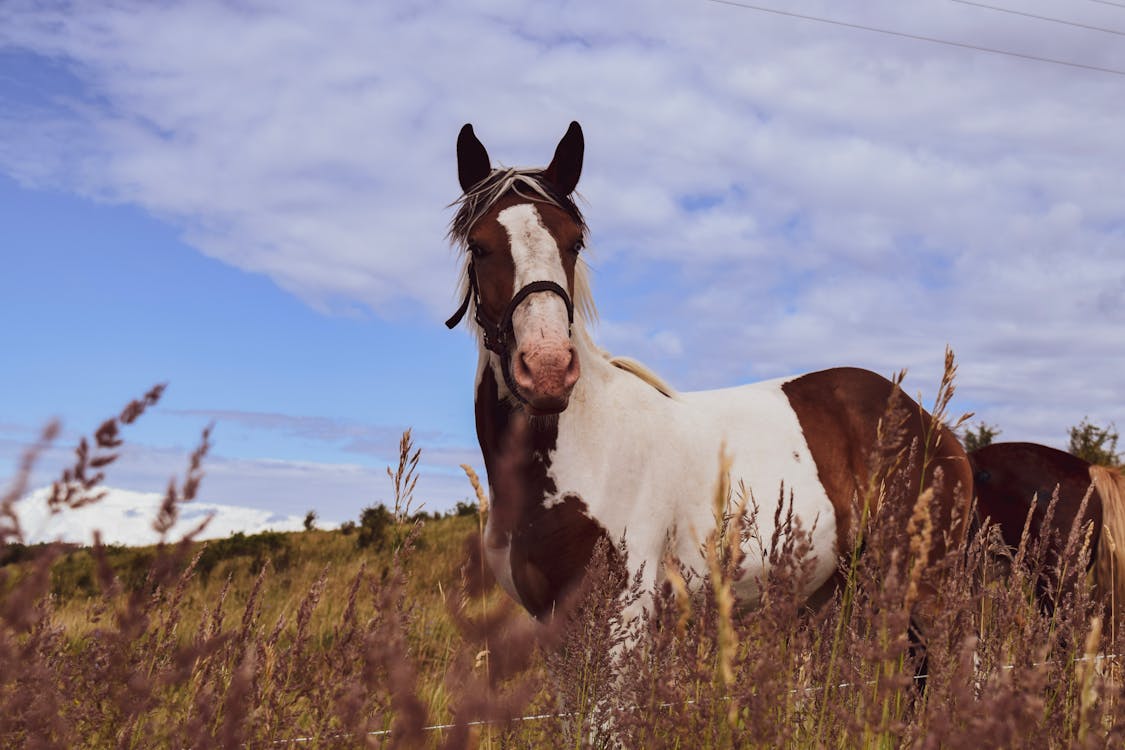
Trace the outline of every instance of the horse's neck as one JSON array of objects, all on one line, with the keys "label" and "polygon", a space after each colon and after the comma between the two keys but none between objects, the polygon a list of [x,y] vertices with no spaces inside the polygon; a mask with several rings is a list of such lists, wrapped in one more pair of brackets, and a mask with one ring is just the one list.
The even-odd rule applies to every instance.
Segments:
[{"label": "horse's neck", "polygon": [[479,357],[475,404],[477,432],[493,496],[493,509],[497,528],[511,527],[504,516],[511,512],[513,522],[567,488],[555,483],[572,484],[576,470],[585,483],[598,484],[597,471],[611,468],[620,470],[621,462],[607,458],[624,447],[629,455],[636,454],[636,445],[645,438],[641,421],[635,419],[638,413],[664,408],[672,402],[640,378],[613,365],[602,351],[595,346],[586,331],[575,324],[574,343],[583,371],[571,394],[567,409],[557,417],[528,418],[510,397],[496,357],[481,346]]},{"label": "horse's neck", "polygon": [[[584,327],[578,321],[574,324],[573,341],[581,366],[582,374],[574,388],[565,417],[568,421],[581,424],[589,420],[597,409],[605,405],[605,399],[617,381],[636,377],[613,365],[596,345]],[[478,415],[478,428],[482,409],[493,413],[500,418],[506,417],[516,403],[504,379],[498,358],[480,343],[478,347],[478,353],[476,406]]]},{"label": "horse's neck", "polygon": [[567,432],[593,436],[620,429],[620,420],[607,413],[613,409],[614,393],[620,390],[621,381],[636,378],[611,364],[603,353],[594,345],[587,332],[575,323],[574,343],[582,369],[582,374],[572,392],[567,410],[557,418],[529,418],[516,406],[505,382],[497,357],[480,345],[477,371],[475,405],[478,437],[490,477],[501,471],[521,471],[518,467],[548,458],[547,453],[558,449],[559,423],[565,420]]},{"label": "horse's neck", "polygon": [[531,421],[515,403],[509,392],[496,357],[481,345],[476,378],[475,413],[477,434],[488,477],[491,499],[489,522],[489,545],[497,547],[505,545],[513,530],[533,517],[544,498],[554,495],[558,490],[549,472],[550,458],[557,445],[558,433],[557,420],[547,418]]}]

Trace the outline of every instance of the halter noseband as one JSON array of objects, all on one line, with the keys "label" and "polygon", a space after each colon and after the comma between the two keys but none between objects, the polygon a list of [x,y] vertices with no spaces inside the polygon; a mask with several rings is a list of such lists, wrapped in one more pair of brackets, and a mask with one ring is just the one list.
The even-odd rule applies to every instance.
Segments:
[{"label": "halter noseband", "polygon": [[470,262],[468,268],[468,288],[463,302],[451,318],[446,321],[447,328],[451,329],[458,325],[467,312],[471,300],[474,305],[474,319],[483,332],[483,343],[485,348],[499,356],[504,380],[511,393],[522,403],[526,404],[527,400],[522,396],[516,386],[511,372],[510,359],[511,346],[515,343],[515,338],[512,318],[517,307],[530,295],[539,292],[551,292],[561,297],[566,307],[568,319],[568,336],[570,336],[574,318],[574,308],[572,300],[566,290],[556,282],[544,280],[533,281],[518,290],[506,307],[498,325],[486,319],[482,313],[479,290],[474,264]]}]

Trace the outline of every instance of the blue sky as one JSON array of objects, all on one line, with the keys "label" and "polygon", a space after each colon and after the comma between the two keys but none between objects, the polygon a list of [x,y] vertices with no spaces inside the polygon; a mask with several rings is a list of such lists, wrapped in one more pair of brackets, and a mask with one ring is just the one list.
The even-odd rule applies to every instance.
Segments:
[{"label": "blue sky", "polygon": [[[457,197],[453,144],[461,123],[471,121],[496,162],[544,164],[571,119],[582,121],[588,146],[581,190],[591,229],[599,344],[645,361],[681,390],[718,387],[843,364],[910,373],[907,387],[931,399],[947,343],[961,360],[957,408],[1003,428],[1003,437],[1059,444],[1081,417],[1125,426],[1125,208],[1125,141],[1125,47],[1120,37],[939,0],[879,1],[848,8],[823,0],[776,3],[788,11],[1123,71],[1117,75],[945,46],[696,0],[535,5],[511,1],[406,3],[39,2],[0,4],[0,351],[0,465],[12,466],[47,418],[60,415],[69,431],[42,463],[36,483],[47,482],[76,438],[157,381],[171,384],[163,403],[128,433],[130,448],[109,480],[127,491],[156,491],[182,466],[203,424],[218,424],[203,495],[209,502],[343,521],[389,493],[385,474],[403,428],[412,427],[424,456],[419,498],[440,511],[470,493],[457,464],[479,464],[472,424],[473,341],[440,325],[452,310],[457,258],[443,239],[450,201]],[[1111,29],[1125,28],[1125,11],[1102,3],[1027,0],[1021,10]]]},{"label": "blue sky", "polygon": [[[11,357],[0,373],[0,389],[19,398],[4,399],[4,456],[13,467],[16,447],[30,442],[39,426],[52,416],[64,418],[70,443],[155,383],[170,383],[160,406],[129,429],[128,440],[165,453],[158,465],[167,471],[167,458],[188,454],[204,426],[215,421],[219,454],[231,459],[360,464],[378,470],[393,458],[401,430],[416,425],[418,445],[457,452],[472,433],[471,412],[464,408],[468,386],[452,390],[442,372],[456,356],[465,370],[474,366],[471,342],[432,325],[431,320],[399,319],[388,325],[367,311],[331,315],[311,308],[261,275],[245,273],[203,255],[181,241],[176,230],[133,207],[100,204],[51,190],[22,189],[9,178],[0,177],[0,246],[13,250],[0,286],[7,322],[0,334],[2,351],[36,355]],[[298,492],[280,510],[296,512],[319,507],[315,485],[300,488],[310,494],[302,506]],[[384,495],[380,472],[372,471],[375,480],[367,495],[357,494],[355,503],[370,502]],[[141,481],[129,489],[158,489],[163,484],[137,466]],[[269,497],[242,498],[219,487],[221,499],[234,503],[249,499],[268,506]],[[56,462],[48,460],[39,477],[49,477]],[[139,454],[130,464],[153,460]],[[334,507],[320,511],[332,519]]]}]

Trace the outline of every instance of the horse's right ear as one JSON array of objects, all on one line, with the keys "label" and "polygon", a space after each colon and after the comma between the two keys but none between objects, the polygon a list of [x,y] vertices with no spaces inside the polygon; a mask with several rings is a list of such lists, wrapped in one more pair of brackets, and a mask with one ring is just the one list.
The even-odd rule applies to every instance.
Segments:
[{"label": "horse's right ear", "polygon": [[457,142],[457,156],[459,181],[463,191],[467,193],[473,187],[488,176],[491,171],[490,159],[486,150],[475,135],[471,124],[465,124],[459,134]]}]

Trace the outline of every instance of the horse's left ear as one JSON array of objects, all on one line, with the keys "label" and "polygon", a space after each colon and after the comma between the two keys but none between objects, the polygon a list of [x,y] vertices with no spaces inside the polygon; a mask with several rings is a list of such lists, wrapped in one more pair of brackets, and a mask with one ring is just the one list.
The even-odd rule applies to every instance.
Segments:
[{"label": "horse's left ear", "polygon": [[564,195],[570,195],[576,187],[581,174],[584,151],[584,139],[581,127],[578,122],[572,121],[566,133],[558,144],[553,158],[550,164],[543,172],[545,179],[552,184]]}]

